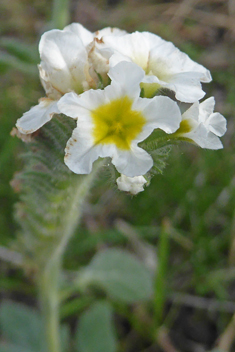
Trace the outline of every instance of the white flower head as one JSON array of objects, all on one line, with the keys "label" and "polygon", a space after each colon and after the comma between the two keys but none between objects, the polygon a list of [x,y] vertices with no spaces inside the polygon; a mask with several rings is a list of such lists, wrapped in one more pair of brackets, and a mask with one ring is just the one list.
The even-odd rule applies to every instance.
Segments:
[{"label": "white flower head", "polygon": [[104,36],[101,43],[97,43],[97,47],[103,55],[109,59],[109,63],[111,67],[124,60],[136,63],[145,71],[145,75],[142,81],[142,86],[145,90],[145,96],[151,97],[160,88],[166,88],[175,92],[176,99],[180,101],[189,103],[194,102],[202,98],[205,94],[201,87],[201,82],[211,82],[211,77],[210,72],[205,68],[192,60],[187,55],[176,48],[173,44],[162,39],[157,35],[147,32],[133,32],[135,33],[123,35],[115,38],[108,36]]},{"label": "white flower head", "polygon": [[[73,90],[78,94],[90,88],[96,88],[96,82],[90,73],[94,74],[93,62],[90,62],[90,52],[95,42],[95,39],[99,40],[103,35],[116,36],[126,32],[115,28],[105,28],[94,33],[91,32],[78,23],[72,23],[64,28],[63,30],[50,30],[42,35],[39,45],[39,49],[41,60],[39,67],[41,80],[47,94],[51,94],[52,88],[62,95]],[[96,65],[103,64],[104,57],[100,56],[96,58]],[[106,75],[108,71],[106,68]],[[97,74],[95,78],[97,79]]]},{"label": "white flower head", "polygon": [[225,134],[226,130],[226,120],[222,114],[218,113],[214,113],[214,108],[215,102],[214,97],[210,97],[201,103],[197,102],[192,105],[182,116],[182,120],[180,126],[180,128],[176,131],[175,135],[188,139],[194,142],[201,147],[214,150],[224,148],[219,138]]},{"label": "white flower head", "polygon": [[73,23],[64,28],[64,30],[51,30],[44,33],[41,38],[39,45],[39,50],[42,63],[38,64],[40,79],[46,93],[47,97],[40,100],[38,105],[34,106],[19,119],[17,121],[16,125],[20,132],[24,134],[29,134],[35,132],[52,118],[53,114],[58,113],[57,102],[64,94],[73,91],[81,93],[85,90],[92,88],[96,88],[99,82],[98,72],[107,81],[107,73],[109,69],[106,59],[93,50],[95,39],[99,40],[104,35],[115,36],[122,35],[127,32],[114,28],[105,28],[94,33],[90,32],[79,23]]},{"label": "white flower head", "polygon": [[73,31],[67,28],[63,30],[57,30],[57,29],[46,32],[42,35],[39,45],[39,50],[41,59],[40,68],[43,73],[43,79],[50,82],[54,89],[61,93],[62,95],[73,90],[78,93],[83,92],[89,81],[91,79],[89,75],[89,67],[87,50],[82,39]]},{"label": "white flower head", "polygon": [[135,195],[145,190],[143,186],[147,183],[147,180],[142,176],[129,177],[122,174],[121,176],[117,178],[116,182],[119,190],[131,193],[131,194]]},{"label": "white flower head", "polygon": [[85,92],[79,96],[72,92],[64,95],[60,100],[58,104],[59,110],[63,113],[73,118],[77,118],[77,125],[66,147],[65,164],[74,172],[80,174],[87,174],[91,172],[93,162],[100,157],[110,157],[117,170],[124,175],[131,177],[143,175],[152,167],[153,161],[150,155],[137,144],[147,138],[155,128],[159,128],[163,130],[167,133],[172,133],[178,129],[181,118],[180,110],[177,104],[168,97],[159,96],[152,99],[140,98],[140,83],[144,76],[144,71],[135,64],[126,62],[121,62],[110,70],[109,75],[111,79],[111,85],[107,86],[104,90],[90,90]]},{"label": "white flower head", "polygon": [[69,31],[69,26],[62,30],[50,30],[42,35],[39,45],[39,49],[41,60],[39,70],[41,82],[46,92],[47,98],[40,99],[39,104],[33,107],[20,118],[17,121],[16,125],[21,133],[28,134],[35,132],[52,118],[55,113],[59,113],[57,106],[57,102],[61,97],[65,93],[73,90],[79,93],[83,92],[85,88],[92,80],[88,71],[89,70],[88,55],[84,43],[87,30],[81,26],[83,30],[80,27],[82,40],[71,28]]}]

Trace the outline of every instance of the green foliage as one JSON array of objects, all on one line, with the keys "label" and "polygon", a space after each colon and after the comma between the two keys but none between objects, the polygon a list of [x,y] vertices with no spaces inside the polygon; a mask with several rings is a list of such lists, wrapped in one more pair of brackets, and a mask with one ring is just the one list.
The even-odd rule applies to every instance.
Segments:
[{"label": "green foliage", "polygon": [[171,150],[171,146],[164,146],[166,147],[158,148],[156,149],[151,152],[150,153],[153,159],[154,164],[151,170],[151,173],[154,174],[163,174],[163,172],[167,164],[167,162],[166,162],[169,156]]},{"label": "green foliage", "polygon": [[14,56],[4,52],[0,52],[0,73],[6,73],[8,70],[13,69],[23,73],[23,74],[30,75],[34,77],[38,76],[38,71],[35,65],[27,63],[18,59],[18,58]]},{"label": "green foliage", "polygon": [[169,135],[167,135],[164,131],[157,129],[148,137],[148,139],[140,144],[151,156],[153,160],[153,166],[149,173],[149,174],[153,175],[162,174],[167,164],[167,160],[170,154],[172,148],[171,144],[175,143],[169,139]]},{"label": "green foliage", "polygon": [[105,291],[109,297],[115,300],[128,303],[132,303],[149,299],[152,293],[152,278],[149,272],[144,265],[140,262],[132,255],[118,249],[113,248],[105,251],[99,252],[94,256],[90,264],[86,268],[82,270],[77,279],[77,283],[80,288],[90,286],[95,286]]},{"label": "green foliage", "polygon": [[28,150],[24,155],[25,167],[22,172],[16,175],[15,184],[17,184],[21,191],[20,201],[16,207],[16,218],[22,229],[19,234],[17,239],[16,248],[25,255],[28,261],[31,261],[32,267],[36,263],[43,264],[51,254],[54,249],[59,246],[64,234],[71,233],[78,220],[73,213],[82,201],[86,187],[83,182],[87,178],[84,176],[79,176],[71,172],[64,163],[64,149],[67,141],[70,137],[75,123],[70,119],[58,116],[40,130],[39,134],[35,136],[29,145]]},{"label": "green foliage", "polygon": [[[2,301],[0,308],[0,324],[2,339],[0,342],[0,352],[45,352],[45,341],[43,338],[43,334],[44,324],[41,315],[34,309],[22,304],[9,301]],[[62,349],[64,352],[68,351],[69,340],[70,338],[68,326],[62,325],[60,333],[61,333]]]},{"label": "green foliage", "polygon": [[75,338],[76,345],[75,346],[75,351],[78,352],[117,352],[117,343],[113,324],[112,317],[112,309],[109,303],[104,301],[94,303],[91,307],[80,316],[79,322]]},{"label": "green foliage", "polygon": [[154,305],[155,321],[156,327],[160,327],[163,322],[163,314],[165,305],[166,295],[167,291],[166,290],[167,285],[166,282],[170,252],[169,231],[169,224],[163,224],[160,235],[158,246],[158,267],[156,272],[154,298]]},{"label": "green foliage", "polygon": [[30,46],[26,44],[25,43],[13,38],[2,37],[0,40],[0,47],[1,47],[7,51],[10,55],[12,55],[17,58],[23,62],[36,65],[39,61],[39,57],[38,52],[36,46]]},{"label": "green foliage", "polygon": [[3,352],[13,351],[36,352],[43,352],[42,339],[41,340],[42,332],[42,323],[40,315],[36,311],[21,304],[6,301],[1,304],[0,309],[0,325],[3,337],[7,340],[6,347],[0,345],[0,351]]},{"label": "green foliage", "polygon": [[28,45],[23,42],[13,38],[2,37],[0,40],[0,73],[4,73],[12,69],[16,70],[25,74],[30,75],[36,77],[38,74],[38,70],[36,66],[39,62],[39,58],[38,51],[35,45],[31,46]]},{"label": "green foliage", "polygon": [[34,350],[28,349],[24,348],[26,347],[15,346],[17,345],[7,344],[6,346],[5,342],[1,343],[0,344],[0,352],[34,352]]}]

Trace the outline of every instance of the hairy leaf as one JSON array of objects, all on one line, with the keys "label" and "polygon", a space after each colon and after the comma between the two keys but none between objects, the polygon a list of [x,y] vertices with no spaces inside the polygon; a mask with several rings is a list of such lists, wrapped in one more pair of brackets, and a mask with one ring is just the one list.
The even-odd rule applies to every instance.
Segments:
[{"label": "hairy leaf", "polygon": [[75,351],[84,352],[115,352],[117,349],[117,343],[112,320],[112,309],[110,305],[106,302],[97,302],[90,307],[89,310],[85,311],[81,317],[78,325],[78,329],[76,335],[76,347]]},{"label": "hairy leaf", "polygon": [[[12,302],[5,301],[1,304],[0,309],[0,324],[1,330],[3,337],[7,339],[10,343],[10,346],[6,345],[6,351],[17,351],[16,347],[18,347],[18,351],[23,351],[27,352],[33,351],[42,352],[41,339],[42,328],[43,328],[41,319],[39,315],[36,311],[25,306],[21,304]],[[3,352],[4,350],[2,346]],[[0,349],[1,352],[1,346]]]},{"label": "hairy leaf", "polygon": [[81,272],[77,282],[79,286],[93,285],[104,290],[111,298],[125,302],[130,303],[142,300],[145,300],[149,298],[152,292],[152,278],[150,273],[145,266],[132,255],[124,251],[117,249],[109,249],[105,251],[97,253],[88,267]]},{"label": "hairy leaf", "polygon": [[56,116],[40,130],[28,145],[27,150],[23,157],[26,165],[21,173],[17,174],[13,183],[20,191],[20,200],[16,206],[16,219],[20,225],[20,229],[15,247],[24,255],[30,266],[44,265],[47,260],[54,251],[66,245],[78,222],[79,218],[77,214],[77,210],[81,205],[90,187],[94,175],[78,175],[71,172],[64,163],[64,149],[75,125],[75,120],[61,116]]}]

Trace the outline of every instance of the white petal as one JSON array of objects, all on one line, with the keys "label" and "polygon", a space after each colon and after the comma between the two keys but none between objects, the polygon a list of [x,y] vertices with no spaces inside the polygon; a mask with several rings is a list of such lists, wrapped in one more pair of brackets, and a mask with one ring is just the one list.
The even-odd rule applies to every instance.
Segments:
[{"label": "white petal", "polygon": [[116,66],[119,63],[123,61],[132,62],[133,62],[130,57],[127,56],[116,52],[114,55],[110,48],[104,51],[103,49],[101,52],[102,54],[109,59],[109,66],[112,67]]},{"label": "white petal", "polygon": [[168,84],[168,83],[161,80],[156,76],[152,75],[145,75],[145,76],[142,81],[144,83],[157,83],[164,87],[169,85]]},{"label": "white petal", "polygon": [[180,101],[188,103],[197,101],[201,99],[205,94],[205,93],[202,89],[200,82],[200,74],[196,72],[183,72],[185,73],[180,73],[172,75],[168,80],[168,84],[166,87],[172,90],[176,93],[176,99]]},{"label": "white petal", "polygon": [[79,112],[81,107],[78,103],[78,96],[76,93],[72,92],[65,94],[60,100],[58,103],[58,108],[60,112],[75,119],[78,118]]},{"label": "white petal", "polygon": [[123,93],[123,95],[127,95],[130,97],[138,97],[140,93],[140,83],[144,77],[144,71],[137,65],[133,63],[123,61],[116,65],[115,67],[111,68],[108,74],[112,81],[111,86],[115,84],[120,87]]},{"label": "white petal", "polygon": [[148,43],[149,47],[150,51],[151,50],[157,46],[158,47],[167,43],[165,40],[164,40],[159,36],[153,33],[144,31],[145,32],[142,32],[143,37],[145,38]]},{"label": "white petal", "polygon": [[156,36],[156,45],[157,46],[153,47],[153,37],[150,42],[152,48],[150,52],[149,68],[155,73],[159,73],[159,64],[164,70],[167,69],[168,74],[174,74],[186,72],[195,72],[199,73],[200,81],[203,82],[211,82],[211,77],[210,72],[206,68],[190,59],[188,55],[182,52],[178,49],[170,42],[162,40],[160,41],[158,36]]},{"label": "white petal", "polygon": [[78,174],[89,174],[92,169],[92,165],[95,160],[97,160],[100,155],[99,148],[94,148],[93,141],[91,137],[91,131],[88,125],[87,131],[83,129],[82,134],[78,127],[74,129],[72,136],[68,141],[65,150],[65,160],[64,158],[65,163],[69,168],[72,171]]},{"label": "white petal", "polygon": [[219,138],[211,132],[208,132],[207,128],[202,124],[200,124],[196,129],[188,133],[185,133],[183,137],[188,138],[192,140],[201,147],[204,148],[208,149],[217,150],[223,148],[223,146]]},{"label": "white petal", "polygon": [[66,94],[62,97],[58,103],[58,107],[60,111],[64,114],[73,118],[78,118],[78,116],[82,115],[87,109],[87,111],[91,111],[103,103],[104,103],[105,99],[104,91],[100,90],[94,90],[90,89],[92,90],[87,91],[82,94],[78,95],[76,93],[72,92]]},{"label": "white petal", "polygon": [[46,71],[43,69],[41,65],[38,65],[39,72],[41,83],[46,93],[47,97],[53,100],[58,100],[60,99],[62,95],[59,91],[54,88],[50,80],[50,78]]},{"label": "white petal", "polygon": [[24,113],[22,117],[21,118],[17,120],[16,126],[21,133],[28,134],[35,132],[37,130],[49,121],[50,121],[54,114],[59,112],[57,105],[57,101],[51,100],[47,98],[45,98],[40,100],[39,104],[31,108],[28,112]]},{"label": "white petal", "polygon": [[41,38],[39,45],[39,49],[42,62],[41,63],[42,68],[46,71],[54,88],[63,93],[73,90],[79,92],[83,90],[83,83],[86,79],[86,70],[88,69],[87,54],[85,47],[79,37],[74,33],[69,31],[51,30],[51,31],[44,33]]},{"label": "white petal", "polygon": [[213,113],[215,104],[215,100],[214,97],[211,97],[205,100],[201,103],[200,104],[199,108],[200,122],[205,122],[208,117]]},{"label": "white petal", "polygon": [[129,192],[132,194],[136,195],[137,194],[140,192],[144,191],[144,184],[147,183],[146,179],[142,176],[128,177],[122,174],[116,181],[118,186],[118,189],[122,191]]},{"label": "white petal", "polygon": [[84,117],[78,120],[78,125],[74,130],[72,136],[67,143],[65,151],[66,152],[65,159],[65,163],[69,168],[72,171],[78,174],[88,174],[92,171],[92,163],[100,157],[113,157],[116,153],[116,146],[112,145],[99,144],[95,145],[92,136],[92,132],[93,124]]},{"label": "white petal", "polygon": [[195,102],[191,107],[184,112],[182,116],[184,120],[193,119],[193,120],[198,122],[199,124],[199,102]]},{"label": "white petal", "polygon": [[101,44],[100,48],[108,48],[112,50],[114,54],[117,53],[125,56],[131,59],[135,63],[145,70],[147,68],[149,56],[149,48],[148,44],[142,34],[137,32],[131,34],[127,34],[122,36],[115,37],[115,41],[112,36],[103,37],[104,44]]},{"label": "white petal", "polygon": [[103,92],[104,92],[105,100],[107,103],[112,101],[123,97],[123,93],[120,85],[113,83],[115,84],[110,85],[106,87],[105,88]]},{"label": "white petal", "polygon": [[[157,96],[151,99],[143,98],[138,99],[133,106],[133,110],[137,109],[142,112],[147,121],[146,128],[151,127],[152,131],[155,128],[159,128],[163,130],[167,133],[172,133],[176,131],[179,127],[182,118],[180,110],[176,102],[167,97],[161,96]],[[139,142],[142,137],[141,133],[138,137]],[[146,135],[142,140],[146,138]]]},{"label": "white petal", "polygon": [[93,40],[94,38],[94,34],[81,25],[82,24],[76,23],[72,23],[64,28],[65,31],[69,31],[72,32],[78,36],[81,40],[84,45],[85,46],[89,45]]},{"label": "white petal", "polygon": [[126,34],[128,33],[124,30],[118,29],[120,28],[107,27],[101,30],[99,30],[94,33],[95,37],[98,37],[96,38],[100,39],[104,36],[121,36]]},{"label": "white petal", "polygon": [[117,151],[116,155],[113,156],[112,161],[118,171],[123,174],[130,177],[139,176],[140,176],[146,173],[153,165],[153,161],[151,157],[146,151],[142,149],[137,146],[132,146],[131,150],[125,151]]},{"label": "white petal", "polygon": [[206,122],[208,126],[208,129],[216,135],[220,137],[224,135],[227,129],[227,122],[223,115],[219,113],[214,113],[210,115]]},{"label": "white petal", "polygon": [[214,133],[210,132],[208,132],[207,140],[205,142],[205,147],[203,148],[215,150],[222,149],[223,147],[223,145],[221,141]]}]

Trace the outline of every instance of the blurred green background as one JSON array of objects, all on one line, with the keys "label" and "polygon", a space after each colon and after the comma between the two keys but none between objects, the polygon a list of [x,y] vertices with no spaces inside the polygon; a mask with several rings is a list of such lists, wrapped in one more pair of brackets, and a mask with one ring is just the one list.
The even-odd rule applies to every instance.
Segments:
[{"label": "blurred green background", "polygon": [[[216,96],[216,109],[228,119],[228,130],[223,139],[224,149],[219,151],[204,150],[187,144],[182,144],[173,148],[163,175],[156,175],[144,192],[135,197],[119,192],[109,180],[102,179],[90,198],[90,203],[84,211],[82,227],[69,246],[65,260],[65,264],[68,269],[73,269],[89,261],[94,253],[101,248],[113,245],[131,249],[136,245],[130,234],[134,234],[153,246],[157,246],[159,229],[163,221],[168,221],[171,240],[170,258],[167,275],[167,303],[170,308],[174,307],[172,321],[172,336],[181,350],[197,351],[194,345],[201,346],[200,352],[215,346],[216,339],[222,334],[235,311],[235,215],[234,211],[235,193],[234,163],[235,159],[234,124],[235,98],[235,46],[235,1],[210,0],[174,1],[103,0],[97,1],[87,0],[75,1],[70,2],[70,22],[79,22],[92,31],[108,26],[121,28],[128,31],[145,30],[155,33],[172,42],[193,59],[211,70],[213,82],[203,87],[208,96]],[[4,260],[4,248],[10,245],[15,236],[17,228],[13,215],[14,205],[19,196],[11,189],[10,182],[14,174],[22,168],[22,161],[19,157],[24,148],[23,142],[9,135],[17,119],[44,95],[39,79],[36,65],[39,61],[37,47],[41,34],[50,27],[53,5],[51,1],[41,0],[2,0],[0,4],[0,89],[0,293],[0,298],[10,298],[20,301],[33,303],[35,299],[35,291],[31,280],[15,267]]]}]

